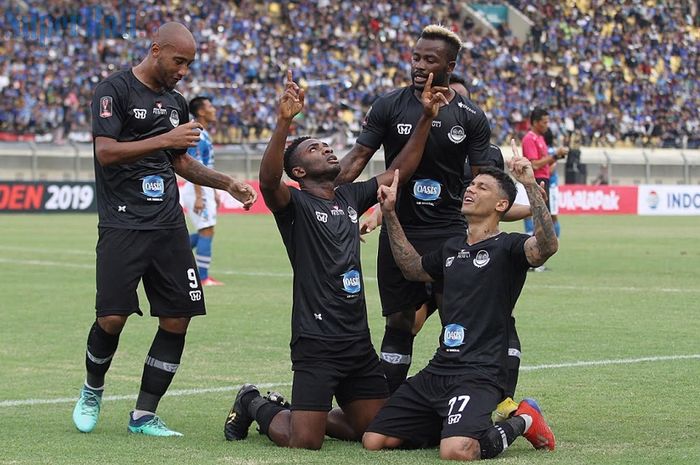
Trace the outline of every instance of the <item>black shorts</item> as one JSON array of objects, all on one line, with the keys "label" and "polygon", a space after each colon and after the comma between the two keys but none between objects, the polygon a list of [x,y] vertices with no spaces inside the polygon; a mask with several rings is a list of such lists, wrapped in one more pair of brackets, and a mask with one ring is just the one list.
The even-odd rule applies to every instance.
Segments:
[{"label": "black shorts", "polygon": [[536,181],[538,186],[543,183],[544,185],[544,189],[546,193],[547,200],[546,201],[546,205],[548,210],[551,210],[550,203],[550,179],[548,178],[536,178]]},{"label": "black shorts", "polygon": [[405,440],[404,446],[416,448],[432,447],[438,445],[441,439],[458,436],[479,439],[492,424],[491,414],[502,399],[503,391],[486,379],[475,378],[471,375],[434,375],[423,370],[402,384],[393,394],[368,427],[368,432],[373,432]]},{"label": "black shorts", "polygon": [[[442,293],[442,282],[428,283],[409,281],[405,279],[393,256],[387,234],[380,234],[377,263],[377,277],[383,317],[399,312],[410,310],[416,310],[425,303],[431,300],[434,293]],[[441,248],[447,239],[465,231],[458,229],[449,229],[446,235],[444,231],[430,237],[419,237],[407,235],[409,241],[420,255],[423,255]]]},{"label": "black shorts", "polygon": [[143,279],[143,286],[150,304],[150,312],[152,316],[173,317],[188,317],[205,314],[204,297],[196,265],[190,248],[189,237],[186,227],[176,229],[158,230],[134,230],[110,228],[100,228],[97,246],[97,283],[96,310],[97,316],[141,314],[137,292],[138,283]]},{"label": "black shorts", "polygon": [[341,408],[354,400],[369,399],[386,399],[389,395],[387,381],[381,368],[378,356],[368,336],[366,339],[349,341],[332,341],[299,337],[291,346],[292,368],[294,372],[291,406],[292,410],[318,411],[331,411],[332,401],[334,395]]}]

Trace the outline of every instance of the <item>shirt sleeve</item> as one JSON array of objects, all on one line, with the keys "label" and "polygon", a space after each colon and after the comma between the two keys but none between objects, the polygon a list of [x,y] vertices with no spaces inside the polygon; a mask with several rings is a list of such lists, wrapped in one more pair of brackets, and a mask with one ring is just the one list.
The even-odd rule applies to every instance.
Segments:
[{"label": "shirt sleeve", "polygon": [[421,264],[425,272],[429,274],[435,281],[439,280],[443,278],[443,250],[444,249],[440,248],[421,257]]},{"label": "shirt sleeve", "polygon": [[527,136],[523,138],[522,145],[523,156],[531,160],[539,160],[539,152],[536,145],[534,137]]},{"label": "shirt sleeve", "polygon": [[375,101],[366,114],[362,124],[362,130],[356,142],[362,145],[370,148],[376,150],[380,147],[386,134],[389,117],[388,112],[388,106],[385,98],[381,97]]},{"label": "shirt sleeve", "polygon": [[531,236],[519,233],[510,233],[508,236],[510,254],[515,267],[518,269],[527,269],[532,266],[528,261],[525,252],[525,243]]},{"label": "shirt sleeve", "polygon": [[122,127],[127,118],[127,111],[119,96],[125,94],[125,91],[119,92],[112,81],[108,81],[99,83],[96,89],[91,103],[92,115],[92,128],[93,138],[100,136],[118,140],[121,133]]},{"label": "shirt sleeve", "polygon": [[346,185],[351,191],[357,207],[359,217],[372,206],[377,203],[377,196],[378,184],[375,176],[368,181],[351,183]]},{"label": "shirt sleeve", "polygon": [[468,134],[467,159],[472,166],[487,166],[490,164],[488,150],[490,146],[491,129],[487,119],[484,113],[481,111],[471,128],[471,132]]}]

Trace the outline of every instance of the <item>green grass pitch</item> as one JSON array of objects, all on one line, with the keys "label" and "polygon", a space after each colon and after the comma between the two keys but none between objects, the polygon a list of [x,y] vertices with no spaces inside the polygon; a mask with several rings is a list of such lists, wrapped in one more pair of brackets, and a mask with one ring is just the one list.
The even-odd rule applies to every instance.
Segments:
[{"label": "green grass pitch", "polygon": [[[78,434],[71,422],[71,411],[83,379],[85,342],[94,314],[94,250],[96,239],[95,215],[1,215],[0,220],[0,446],[0,464],[242,464],[439,464],[437,450],[367,453],[358,445],[328,439],[320,452],[280,449],[254,431],[246,441],[231,444],[223,440],[222,425],[238,385],[251,381],[289,393],[292,376],[288,350],[291,292],[290,266],[271,216],[236,215],[221,217],[216,233],[212,274],[227,285],[205,289],[208,315],[192,322],[181,367],[158,411],[170,427],[186,434],[183,438],[146,438],[127,435],[126,424],[140,381],[142,365],[157,324],[151,317],[131,318],[121,338],[120,346],[110,370],[100,423],[92,434]],[[494,462],[508,464],[700,464],[700,424],[698,412],[700,365],[700,217],[562,217],[563,236],[558,254],[549,262],[550,272],[530,274],[515,312],[524,352],[517,397],[536,397],[557,436],[558,449],[552,453],[536,451],[522,438]],[[375,276],[376,233],[362,246],[371,331],[377,348],[383,332]],[[412,372],[424,366],[434,351],[440,329],[435,315],[417,338]]]}]

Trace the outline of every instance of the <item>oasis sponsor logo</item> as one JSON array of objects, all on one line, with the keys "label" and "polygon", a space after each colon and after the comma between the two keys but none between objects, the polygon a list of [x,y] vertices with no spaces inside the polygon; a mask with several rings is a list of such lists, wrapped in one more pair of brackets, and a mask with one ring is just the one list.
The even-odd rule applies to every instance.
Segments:
[{"label": "oasis sponsor logo", "polygon": [[315,211],[316,218],[319,222],[326,223],[327,223],[328,219],[328,214],[326,213]]},{"label": "oasis sponsor logo", "polygon": [[490,260],[490,256],[486,250],[479,250],[481,251],[477,252],[476,256],[473,261],[473,264],[477,267],[481,268],[488,264]]},{"label": "oasis sponsor logo", "polygon": [[429,179],[420,179],[415,181],[413,191],[413,195],[417,200],[431,202],[439,199],[441,192],[441,185],[439,182]]},{"label": "oasis sponsor logo", "polygon": [[146,118],[147,114],[147,113],[146,109],[134,108],[133,112],[136,119],[140,119],[142,120]]},{"label": "oasis sponsor logo", "polygon": [[413,126],[410,124],[404,124],[400,123],[398,124],[397,125],[397,131],[399,135],[409,135]]},{"label": "oasis sponsor logo", "polygon": [[361,290],[361,279],[359,271],[353,269],[347,272],[342,275],[343,290],[350,294],[358,294]]},{"label": "oasis sponsor logo", "polygon": [[465,129],[458,125],[451,128],[448,136],[449,140],[456,144],[461,143],[466,137]]},{"label": "oasis sponsor logo", "polygon": [[142,178],[142,193],[146,196],[148,200],[153,201],[162,201],[165,191],[165,186],[164,181],[162,177],[158,175],[145,176],[147,177]]},{"label": "oasis sponsor logo", "polygon": [[465,328],[458,324],[449,324],[444,327],[443,338],[443,342],[446,347],[454,348],[460,346],[464,344],[465,336]]}]

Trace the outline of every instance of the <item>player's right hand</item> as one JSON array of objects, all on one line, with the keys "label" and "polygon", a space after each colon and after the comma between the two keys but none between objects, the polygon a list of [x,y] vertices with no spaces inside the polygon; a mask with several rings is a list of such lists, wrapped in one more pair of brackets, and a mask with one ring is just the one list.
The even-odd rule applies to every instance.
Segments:
[{"label": "player's right hand", "polygon": [[166,144],[168,148],[179,149],[186,149],[192,147],[196,147],[200,140],[200,133],[203,128],[199,122],[193,120],[184,124],[183,124],[162,135],[167,138],[166,140]]},{"label": "player's right hand", "polygon": [[449,103],[445,95],[449,95],[449,88],[440,86],[432,87],[433,73],[430,73],[428,77],[421,95],[421,99],[423,106],[425,115],[430,118],[433,118],[437,116],[441,104],[448,105]]},{"label": "player's right hand", "polygon": [[305,91],[294,82],[292,76],[292,71],[291,69],[287,71],[287,78],[284,92],[280,99],[279,106],[279,117],[283,119],[291,119],[299,113],[304,108],[304,101]]},{"label": "player's right hand", "polygon": [[382,185],[378,188],[377,198],[381,207],[383,213],[394,211],[395,207],[397,191],[399,176],[399,171],[397,168],[394,172],[394,176],[392,182],[390,186]]}]

